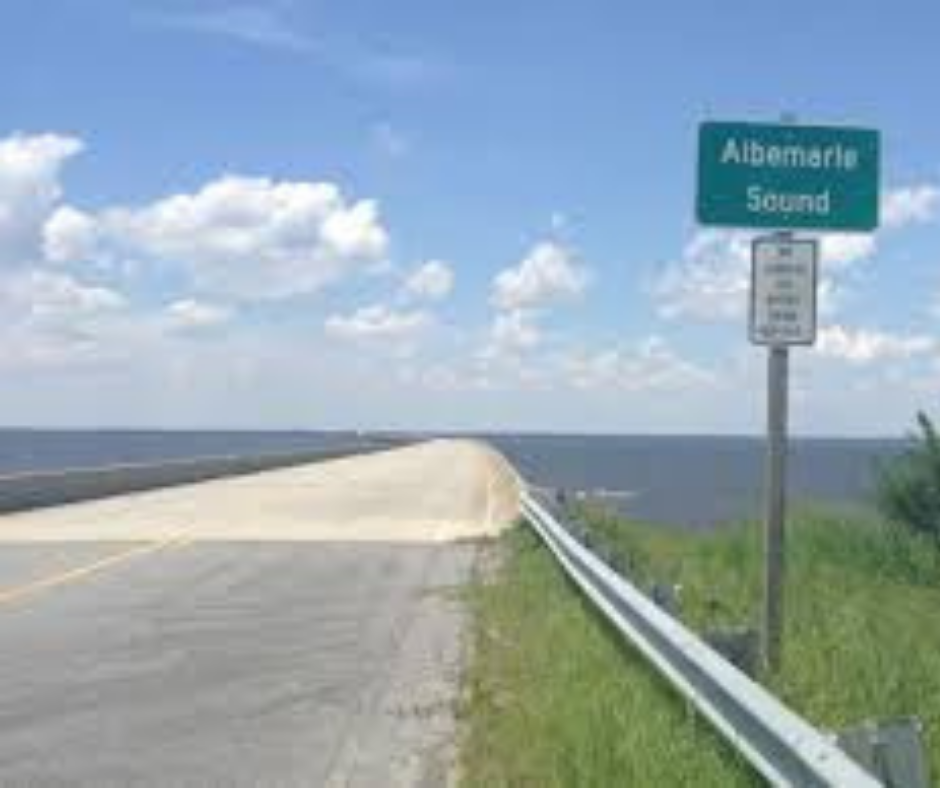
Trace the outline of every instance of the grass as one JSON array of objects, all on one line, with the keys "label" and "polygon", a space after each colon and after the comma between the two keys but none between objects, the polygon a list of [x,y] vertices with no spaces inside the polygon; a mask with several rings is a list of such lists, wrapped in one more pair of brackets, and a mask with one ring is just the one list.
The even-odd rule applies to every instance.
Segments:
[{"label": "grass", "polygon": [[[766,681],[780,697],[818,725],[835,730],[867,720],[916,715],[925,723],[932,774],[940,774],[940,562],[929,542],[891,527],[871,516],[808,509],[797,513],[789,522],[783,667],[780,673]],[[631,556],[632,573],[643,584],[656,580],[680,584],[683,616],[697,630],[756,621],[760,587],[760,535],[757,527],[744,525],[700,533],[633,524],[590,510],[581,517],[615,553]]]},{"label": "grass", "polygon": [[570,584],[536,537],[520,526],[505,535],[500,545],[501,564],[492,575],[481,577],[470,591],[470,604],[475,620],[473,652],[460,711],[464,718],[461,763],[462,783],[467,786],[529,786],[547,788],[558,786],[745,786],[758,784],[737,757],[665,687],[640,656],[625,647]]},{"label": "grass", "polygon": [[[742,785],[758,783],[705,723],[694,717],[642,660],[611,631],[570,584],[530,533],[518,528],[503,539],[499,568],[476,583],[469,595],[477,626],[464,704],[463,782],[469,786]],[[786,702],[822,728],[837,729],[868,720],[917,715],[924,724],[931,774],[940,775],[940,560],[928,543],[863,514],[809,509],[795,513],[788,525],[785,649],[782,672],[766,681]],[[736,525],[704,533],[628,522],[595,509],[581,509],[578,519],[642,587],[656,581],[680,584],[682,618],[696,629],[745,625],[756,620],[760,583],[760,530],[754,525]]]}]

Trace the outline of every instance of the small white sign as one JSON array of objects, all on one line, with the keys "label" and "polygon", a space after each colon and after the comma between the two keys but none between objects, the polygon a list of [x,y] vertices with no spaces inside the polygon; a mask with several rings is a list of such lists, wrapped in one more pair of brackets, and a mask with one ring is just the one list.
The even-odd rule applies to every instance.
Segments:
[{"label": "small white sign", "polygon": [[776,346],[812,345],[816,339],[817,243],[813,240],[771,236],[756,239],[753,243],[750,321],[750,339],[753,344]]}]

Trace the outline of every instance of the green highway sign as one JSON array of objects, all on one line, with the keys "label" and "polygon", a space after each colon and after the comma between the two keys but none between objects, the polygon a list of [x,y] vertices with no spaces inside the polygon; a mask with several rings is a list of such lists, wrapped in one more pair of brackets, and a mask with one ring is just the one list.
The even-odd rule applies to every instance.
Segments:
[{"label": "green highway sign", "polygon": [[880,137],[878,131],[857,128],[727,122],[704,122],[699,129],[698,168],[696,210],[698,222],[707,225],[786,229],[809,229],[839,231],[872,231],[879,225],[879,202]]}]

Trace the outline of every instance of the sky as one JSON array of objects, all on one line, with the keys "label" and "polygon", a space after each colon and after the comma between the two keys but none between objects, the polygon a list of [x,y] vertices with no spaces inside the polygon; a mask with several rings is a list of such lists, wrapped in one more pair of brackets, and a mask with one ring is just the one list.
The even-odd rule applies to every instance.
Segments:
[{"label": "sky", "polygon": [[932,2],[744,1],[442,3],[432,2],[161,0],[6,0],[0,36],[0,422],[8,425],[552,431],[586,433],[761,433],[764,422],[766,352],[747,340],[750,233],[697,226],[693,211],[697,127],[704,120],[774,121],[789,113],[804,123],[864,126],[882,132],[882,227],[872,235],[822,235],[818,344],[792,351],[791,424],[796,434],[893,436],[906,430],[918,409],[934,410],[940,384],[940,110],[937,105],[939,7]]}]

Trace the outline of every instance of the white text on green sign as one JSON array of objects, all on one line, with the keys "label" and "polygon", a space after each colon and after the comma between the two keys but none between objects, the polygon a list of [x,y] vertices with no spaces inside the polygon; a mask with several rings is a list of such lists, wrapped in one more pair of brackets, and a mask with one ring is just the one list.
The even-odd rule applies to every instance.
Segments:
[{"label": "white text on green sign", "polygon": [[878,223],[879,138],[877,132],[861,129],[740,123],[705,123],[700,127],[699,142],[697,217],[702,224],[743,227],[795,228],[849,231],[871,231]]}]

